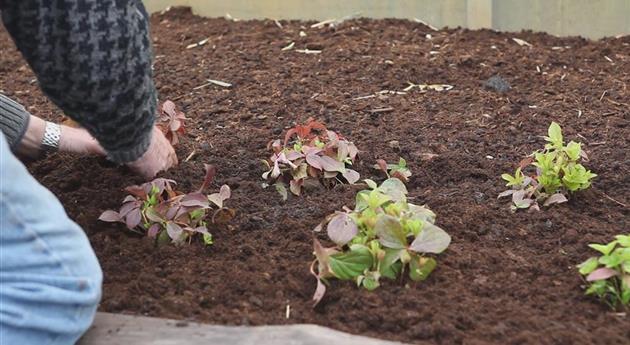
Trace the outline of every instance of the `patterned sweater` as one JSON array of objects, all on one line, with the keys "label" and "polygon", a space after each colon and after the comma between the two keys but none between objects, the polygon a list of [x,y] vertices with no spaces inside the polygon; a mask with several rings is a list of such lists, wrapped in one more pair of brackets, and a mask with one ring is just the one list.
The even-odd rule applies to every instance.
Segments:
[{"label": "patterned sweater", "polygon": [[44,93],[71,118],[83,126],[98,140],[113,161],[122,163],[136,160],[148,149],[155,116],[157,97],[152,78],[152,57],[148,15],[140,0],[0,0],[0,9],[3,22],[18,48],[34,71]]}]

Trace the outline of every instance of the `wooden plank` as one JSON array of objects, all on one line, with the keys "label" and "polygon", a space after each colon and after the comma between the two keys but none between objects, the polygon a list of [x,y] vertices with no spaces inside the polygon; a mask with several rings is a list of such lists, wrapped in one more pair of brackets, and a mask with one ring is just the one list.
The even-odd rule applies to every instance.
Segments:
[{"label": "wooden plank", "polygon": [[310,324],[248,327],[244,326],[226,326],[210,325],[165,319],[106,313],[97,313],[94,324],[77,345],[195,345],[210,344],[267,345],[394,345],[398,343],[357,336]]}]

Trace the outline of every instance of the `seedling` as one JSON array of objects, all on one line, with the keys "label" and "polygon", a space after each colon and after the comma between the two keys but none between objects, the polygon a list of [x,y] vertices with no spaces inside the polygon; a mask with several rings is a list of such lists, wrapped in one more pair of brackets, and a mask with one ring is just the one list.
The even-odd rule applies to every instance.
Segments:
[{"label": "seedling", "polygon": [[177,110],[175,105],[172,101],[168,100],[162,104],[160,117],[159,116],[157,125],[161,130],[173,146],[177,145],[179,142],[179,137],[185,133],[185,120],[187,120],[183,112]]},{"label": "seedling", "polygon": [[268,144],[268,149],[274,151],[269,160],[264,160],[267,170],[262,176],[270,184],[275,184],[278,191],[283,195],[287,195],[285,185],[289,184],[289,190],[295,195],[300,195],[306,182],[329,187],[337,183],[344,183],[355,184],[359,179],[359,173],[349,168],[355,161],[359,151],[354,144],[333,131],[329,130],[322,124],[310,118],[305,125],[299,125],[288,130],[283,142],[279,139],[273,141]]},{"label": "seedling", "polygon": [[377,164],[374,165],[374,168],[379,170],[385,173],[388,178],[394,177],[399,179],[404,182],[407,183],[412,174],[408,167],[407,168],[407,164],[406,159],[400,158],[398,164],[389,164],[384,160],[381,159],[377,160]]},{"label": "seedling", "polygon": [[[206,175],[201,186],[197,191],[187,194],[174,190],[175,181],[167,179],[159,178],[139,186],[130,186],[125,189],[129,194],[124,198],[122,206],[118,212],[110,210],[106,211],[98,218],[102,221],[123,223],[132,231],[157,239],[159,243],[170,242],[178,244],[191,241],[196,233],[202,234],[204,243],[208,245],[212,244],[212,236],[208,229],[209,224],[217,225],[227,223],[234,215],[234,211],[224,207],[224,202],[232,196],[229,186],[223,185],[218,193],[207,195],[203,194],[203,190],[213,181],[216,171],[213,166],[206,165]],[[207,219],[211,213],[211,220]]]},{"label": "seedling", "polygon": [[321,231],[325,226],[329,238],[335,243],[336,247],[326,248],[315,238],[314,245],[314,253],[316,257],[311,266],[311,272],[317,279],[317,288],[313,298],[315,306],[325,295],[327,280],[333,278],[353,281],[360,287],[373,290],[380,286],[379,279],[383,277],[394,280],[407,272],[410,279],[414,281],[424,281],[437,266],[436,260],[427,254],[440,254],[450,245],[451,237],[443,230],[434,224],[436,215],[425,206],[418,206],[407,202],[407,188],[398,178],[390,178],[378,186],[373,180],[364,180],[370,189],[361,191],[356,196],[356,205],[354,210],[347,209],[330,215],[315,231]]},{"label": "seedling", "polygon": [[627,310],[630,305],[630,234],[625,235],[617,235],[615,240],[607,244],[591,244],[588,246],[602,254],[600,257],[592,257],[577,266],[581,275],[585,277],[588,287],[586,291],[586,295],[594,295],[613,309],[622,308]]},{"label": "seedling", "polygon": [[[500,194],[498,198],[511,196],[513,204],[511,207],[513,211],[530,208],[539,210],[539,202],[544,206],[566,202],[570,194],[590,187],[592,179],[597,176],[579,163],[581,159],[588,160],[586,153],[581,149],[581,143],[571,141],[565,147],[560,126],[553,121],[548,130],[548,137],[544,137],[547,142],[543,151],[537,151],[521,162],[514,175],[503,174],[502,178],[508,183],[505,185],[512,188]],[[534,167],[535,173],[530,175],[524,172],[530,166]]]}]

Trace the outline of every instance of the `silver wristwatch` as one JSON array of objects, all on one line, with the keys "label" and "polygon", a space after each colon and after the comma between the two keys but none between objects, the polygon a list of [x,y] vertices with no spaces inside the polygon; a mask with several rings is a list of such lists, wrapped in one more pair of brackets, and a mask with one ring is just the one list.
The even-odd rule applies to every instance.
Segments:
[{"label": "silver wristwatch", "polygon": [[58,150],[61,134],[61,127],[57,124],[50,122],[46,122],[45,130],[44,135],[42,141],[42,148],[47,151],[54,151]]}]

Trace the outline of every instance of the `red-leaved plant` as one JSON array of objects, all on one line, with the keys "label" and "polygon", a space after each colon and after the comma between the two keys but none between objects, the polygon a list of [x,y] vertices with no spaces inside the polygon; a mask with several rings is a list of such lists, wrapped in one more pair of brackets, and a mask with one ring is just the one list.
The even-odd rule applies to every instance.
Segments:
[{"label": "red-leaved plant", "polygon": [[275,183],[276,187],[282,194],[286,195],[285,184],[288,184],[291,192],[296,195],[300,195],[305,182],[311,182],[328,187],[338,183],[345,183],[354,184],[360,179],[359,173],[349,168],[355,161],[359,152],[354,144],[335,132],[328,129],[321,123],[310,118],[305,125],[298,125],[288,130],[283,142],[279,139],[272,141],[268,144],[268,149],[274,151],[270,159],[264,161],[268,169],[262,177],[270,183]]},{"label": "red-leaved plant", "polygon": [[179,137],[185,133],[185,120],[187,120],[184,113],[180,111],[178,111],[174,102],[167,100],[162,105],[157,125],[161,130],[172,145],[174,146],[179,143]]},{"label": "red-leaved plant", "polygon": [[204,242],[208,245],[212,244],[212,236],[208,229],[208,218],[211,213],[209,223],[215,225],[224,224],[234,216],[234,211],[224,207],[224,201],[231,197],[231,191],[229,186],[223,185],[218,193],[207,195],[203,194],[203,190],[212,182],[217,170],[212,166],[206,165],[206,173],[203,183],[197,191],[187,194],[174,190],[175,181],[163,178],[159,178],[145,184],[131,186],[124,189],[129,193],[122,202],[122,206],[118,212],[109,210],[102,213],[98,220],[109,222],[120,222],[125,224],[129,230],[142,234],[146,234],[150,237],[155,238],[160,242],[172,242],[177,244],[191,241],[194,235],[198,233],[203,235]]}]

